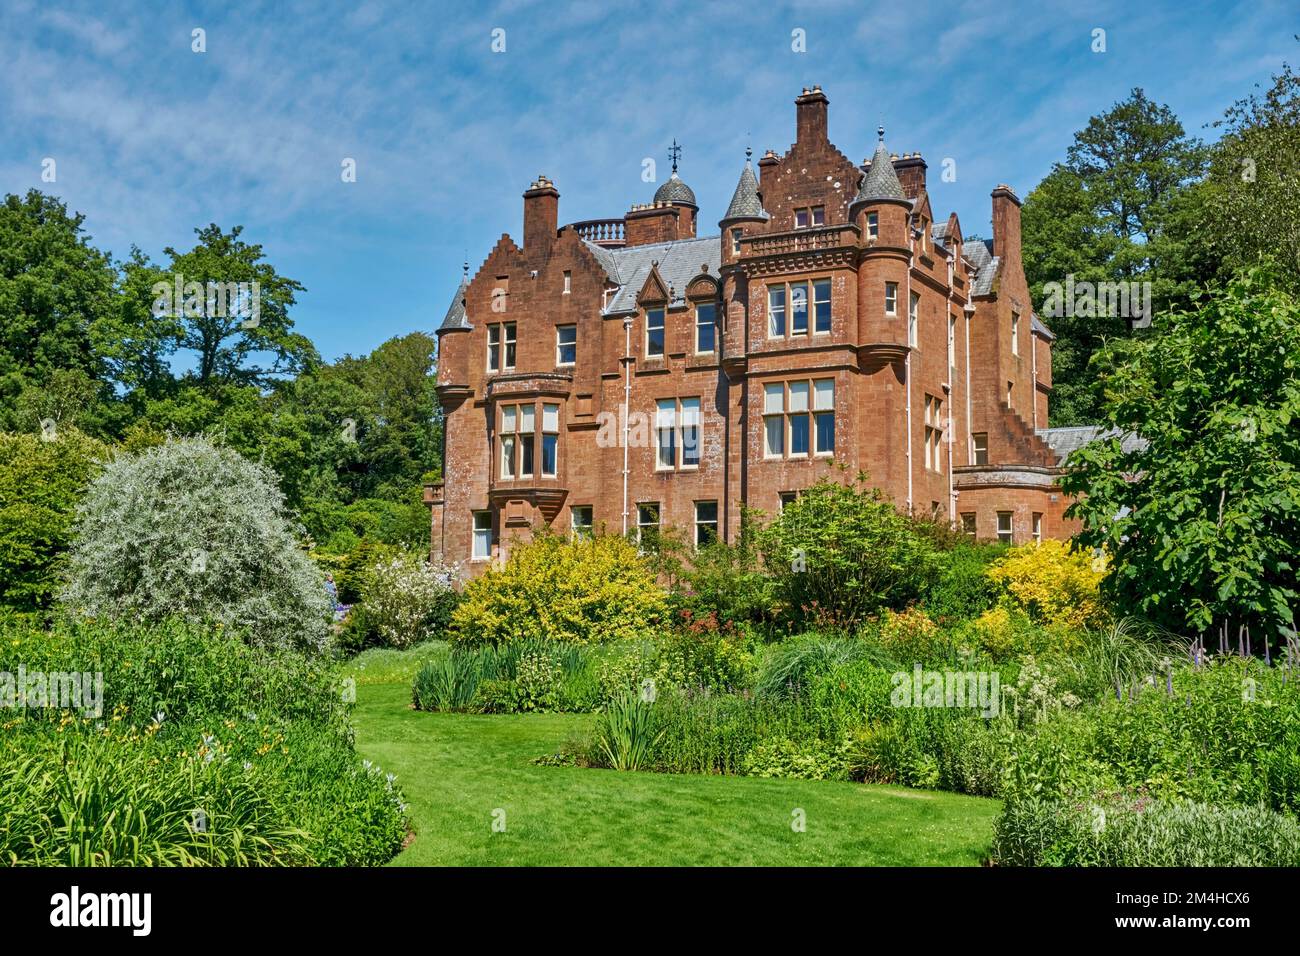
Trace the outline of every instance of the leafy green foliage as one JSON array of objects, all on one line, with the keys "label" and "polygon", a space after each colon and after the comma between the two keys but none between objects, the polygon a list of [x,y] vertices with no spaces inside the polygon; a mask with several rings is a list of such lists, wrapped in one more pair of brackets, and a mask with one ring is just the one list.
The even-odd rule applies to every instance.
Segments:
[{"label": "leafy green foliage", "polygon": [[50,706],[6,711],[0,741],[0,858],[12,865],[373,865],[390,859],[405,833],[405,807],[392,779],[360,761],[352,748],[346,687],[319,657],[307,657],[294,651],[250,646],[234,635],[173,620],[149,627],[83,622],[59,624],[53,631],[7,618],[0,622],[0,672],[87,673],[102,675],[102,715]]},{"label": "leafy green foliage", "polygon": [[[1180,293],[1177,264],[1179,231],[1170,227],[1175,201],[1205,168],[1205,152],[1200,142],[1188,136],[1172,110],[1149,99],[1142,89],[1134,89],[1127,98],[1091,120],[1077,133],[1065,159],[1027,196],[1022,213],[1023,262],[1034,302],[1045,303],[1044,283],[1066,283],[1067,275],[1074,274],[1075,282],[1150,281],[1156,306],[1164,306]],[[1103,408],[1088,361],[1106,339],[1126,336],[1128,325],[1121,316],[1045,315],[1054,333],[1052,425],[1097,422]]]},{"label": "leafy green foliage", "polygon": [[1110,698],[1095,706],[1061,714],[1019,740],[1008,779],[1008,798],[1035,797],[1054,800],[1086,800],[1099,795],[1144,787],[1155,798],[1184,798],[1219,804],[1264,805],[1294,814],[1300,807],[1300,689],[1286,668],[1267,668],[1258,662],[1232,658],[1198,668],[1187,666],[1167,668],[1140,683],[1113,690]]},{"label": "leafy green foliage", "polygon": [[785,614],[799,630],[811,624],[826,624],[849,629],[884,607],[901,608],[920,597],[940,574],[939,552],[916,520],[900,513],[884,493],[868,484],[864,474],[848,486],[824,480],[807,489],[759,534],[759,543],[774,593]]},{"label": "leafy green foliage", "polygon": [[665,732],[658,728],[657,714],[652,705],[633,692],[613,699],[597,723],[596,744],[606,765],[612,769],[634,771],[649,768],[654,750]]},{"label": "leafy green foliage", "polygon": [[[1160,317],[1154,335],[1113,350],[1104,384],[1111,400],[1103,420],[1116,436],[1086,446],[1074,455],[1062,488],[1078,497],[1067,513],[1084,522],[1078,541],[1087,548],[1106,550],[1113,563],[1103,586],[1122,608],[1141,613],[1177,631],[1205,632],[1226,621],[1253,626],[1255,636],[1275,641],[1292,626],[1297,595],[1296,553],[1300,550],[1300,332],[1300,301],[1275,286],[1268,271],[1256,268],[1199,302],[1194,311]],[[1120,435],[1140,435],[1145,444],[1125,450]]]},{"label": "leafy green foliage", "polygon": [[[111,316],[114,275],[109,256],[93,248],[83,230],[84,216],[68,213],[65,204],[32,189],[24,198],[8,194],[0,204],[0,430],[34,430],[35,421],[19,420],[24,390],[44,389],[59,371],[70,373],[88,386],[91,398],[104,393],[106,370],[94,347],[101,327]],[[57,419],[62,425],[74,425],[73,415]]]},{"label": "leafy green foliage", "polygon": [[1129,800],[1116,799],[1086,805],[1029,799],[1009,804],[997,821],[992,857],[999,865],[1032,867],[1055,866],[1147,867],[1251,867],[1300,865],[1300,825],[1294,818],[1259,807],[1224,807],[1191,802],[1154,802],[1140,798]]},{"label": "leafy green foliage", "polygon": [[69,545],[75,509],[90,482],[110,456],[107,446],[73,429],[57,430],[51,441],[34,434],[0,434],[0,605],[28,612],[49,607],[57,589],[56,570]]},{"label": "leafy green foliage", "polygon": [[1186,231],[1209,272],[1224,281],[1235,271],[1258,264],[1261,257],[1277,260],[1280,266],[1274,277],[1294,294],[1300,292],[1300,158],[1300,77],[1286,64],[1263,96],[1252,95],[1234,104],[1216,124],[1224,133],[1214,148],[1208,175],[1196,191]]}]

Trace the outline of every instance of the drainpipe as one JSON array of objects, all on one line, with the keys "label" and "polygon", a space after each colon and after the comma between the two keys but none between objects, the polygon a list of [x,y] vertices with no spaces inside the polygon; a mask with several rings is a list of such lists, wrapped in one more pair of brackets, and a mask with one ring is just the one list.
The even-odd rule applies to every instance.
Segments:
[{"label": "drainpipe", "polygon": [[[950,524],[956,526],[956,497],[954,491],[953,466],[953,446],[955,437],[953,409],[954,401],[951,363],[949,363],[948,376],[949,392],[948,411],[946,433],[949,516]],[[952,292],[955,268],[955,253],[949,249],[947,257],[948,282],[947,287],[947,310],[944,323],[946,344],[945,358],[947,362],[947,331],[952,319]],[[956,360],[955,323],[952,329],[952,360]]]},{"label": "drainpipe", "polygon": [[971,388],[970,335],[970,319],[974,311],[969,289],[971,285],[968,281],[968,301],[963,311],[965,336],[965,379],[966,429],[968,437],[968,465],[974,465],[972,443],[970,438],[972,421]]},{"label": "drainpipe", "polygon": [[[907,511],[909,515],[913,513],[913,454],[912,387],[911,370],[912,356],[911,333],[911,272],[914,261],[915,240],[912,225],[913,215],[909,213],[906,226],[909,243],[909,257],[906,281],[906,322],[908,351],[905,362],[906,406],[905,418],[906,422],[907,498]],[[919,338],[919,306],[917,317],[917,334]]]},{"label": "drainpipe", "polygon": [[1033,316],[1031,310],[1030,321],[1030,333],[1032,381],[1031,393],[1032,421],[1035,434],[1037,433],[1037,386],[1038,382],[1037,375],[1037,358],[1036,337],[1033,330]]},{"label": "drainpipe", "polygon": [[632,323],[632,316],[624,318],[625,340],[625,354],[624,358],[625,374],[625,390],[623,408],[623,421],[622,434],[623,456],[622,482],[623,490],[622,531],[625,537],[628,531],[629,513],[629,451],[628,447],[631,391],[630,375],[632,359],[630,348]]}]

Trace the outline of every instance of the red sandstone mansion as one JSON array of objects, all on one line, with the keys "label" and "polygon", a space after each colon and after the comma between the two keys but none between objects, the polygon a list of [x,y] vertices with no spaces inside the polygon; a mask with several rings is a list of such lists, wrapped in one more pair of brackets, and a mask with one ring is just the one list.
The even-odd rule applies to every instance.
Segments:
[{"label": "red sandstone mansion", "polygon": [[816,86],[796,98],[796,141],[782,157],[769,150],[753,168],[748,158],[717,233],[699,236],[696,196],[674,170],[650,201],[619,218],[559,225],[559,191],[542,176],[524,194],[522,246],[504,234],[474,277],[463,280],[439,331],[437,390],[445,415],[444,484],[426,487],[435,556],[473,566],[496,558],[540,527],[638,532],[650,526],[677,526],[699,543],[715,533],[734,541],[743,505],[771,513],[818,479],[865,473],[903,508],[935,515],[978,537],[1018,542],[1070,534],[1059,487],[1060,449],[1079,440],[1074,429],[1047,430],[1053,334],[1034,315],[1021,261],[1020,200],[1005,184],[992,189],[992,240],[966,242],[955,213],[937,222],[926,188],[927,165],[918,153],[887,153],[882,129],[873,157],[859,167],[827,140],[827,96]]}]

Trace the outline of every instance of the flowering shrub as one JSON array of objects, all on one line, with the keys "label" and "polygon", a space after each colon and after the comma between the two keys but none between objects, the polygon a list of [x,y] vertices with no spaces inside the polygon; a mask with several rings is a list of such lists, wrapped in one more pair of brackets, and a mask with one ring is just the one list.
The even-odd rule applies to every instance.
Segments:
[{"label": "flowering shrub", "polygon": [[901,663],[912,663],[938,660],[948,656],[947,644],[938,626],[923,609],[913,607],[902,611],[886,609],[875,624],[874,633],[882,648]]},{"label": "flowering shrub", "polygon": [[361,601],[366,623],[385,645],[401,648],[429,639],[442,636],[458,599],[453,585],[459,573],[458,566],[429,563],[420,554],[404,553],[381,560],[370,568],[361,590]]},{"label": "flowering shrub", "polygon": [[505,565],[467,583],[463,600],[452,616],[450,639],[462,643],[503,643],[534,639],[584,644],[649,637],[667,609],[667,597],[633,544],[618,536],[602,535],[570,541],[545,533],[531,543],[512,547]]},{"label": "flowering shrub", "polygon": [[321,651],[328,642],[333,609],[322,574],[301,548],[296,527],[292,524],[273,472],[205,439],[175,440],[111,462],[90,486],[78,511],[68,563],[67,582],[59,597],[68,609],[84,617],[153,623],[170,617],[216,622],[247,635],[253,642]]},{"label": "flowering shrub", "polygon": [[1013,606],[1023,610],[1037,623],[1082,628],[1103,624],[1107,617],[1098,588],[1106,570],[1094,570],[1094,559],[1085,552],[1071,551],[1068,543],[1055,540],[1046,540],[1014,548],[989,568],[988,577],[1003,589],[1004,596]]}]

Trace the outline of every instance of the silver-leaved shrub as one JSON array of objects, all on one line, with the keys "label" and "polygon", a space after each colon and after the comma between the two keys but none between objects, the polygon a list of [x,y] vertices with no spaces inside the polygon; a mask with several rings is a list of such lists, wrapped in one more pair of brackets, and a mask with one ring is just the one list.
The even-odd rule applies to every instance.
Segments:
[{"label": "silver-leaved shrub", "polygon": [[72,613],[88,617],[151,622],[171,617],[214,622],[246,634],[252,642],[314,651],[323,650],[330,638],[333,607],[321,573],[300,546],[297,532],[271,470],[200,438],[176,440],[112,462],[90,487],[78,510],[61,601]]}]

